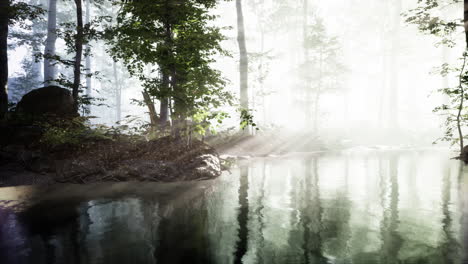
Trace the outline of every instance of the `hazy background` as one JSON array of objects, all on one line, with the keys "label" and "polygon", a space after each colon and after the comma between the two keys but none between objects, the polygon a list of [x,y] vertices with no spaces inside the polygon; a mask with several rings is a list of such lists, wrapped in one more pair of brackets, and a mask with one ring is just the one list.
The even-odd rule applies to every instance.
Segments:
[{"label": "hazy background", "polygon": [[[321,94],[317,113],[319,125],[315,132],[323,136],[336,135],[344,139],[351,138],[355,141],[374,138],[379,143],[429,144],[442,134],[440,127],[443,120],[431,111],[446,99],[434,91],[453,83],[450,79],[429,73],[443,63],[456,63],[464,47],[446,48],[436,46],[437,39],[420,34],[415,26],[407,25],[399,14],[416,5],[417,0],[309,0],[307,16],[309,24],[316,19],[322,20],[327,37],[336,37],[339,48],[336,56],[346,70],[335,78],[333,84]],[[306,108],[315,106],[315,101],[304,100],[304,83],[314,86],[314,80],[307,81],[308,76],[314,76],[315,70],[304,67],[304,26],[303,1],[291,0],[243,0],[247,46],[250,63],[249,80],[250,106],[254,111],[255,119],[263,130],[277,126],[296,131],[310,131],[305,122]],[[91,115],[99,117],[92,122],[111,124],[119,120],[115,113],[116,102],[111,82],[112,60],[105,53],[105,46],[100,43],[93,43],[92,71],[100,71],[100,77],[93,78],[92,95],[103,99],[104,106],[91,106]],[[232,57],[219,57],[215,64],[229,81],[226,89],[235,93],[239,91],[238,58],[235,1],[223,2],[213,12],[218,16],[217,25],[225,27],[224,32],[227,38],[223,46],[232,53]],[[118,63],[122,87],[122,118],[128,115],[140,116],[144,121],[146,108],[132,103],[132,99],[141,99],[141,87],[138,81],[130,78],[122,65]],[[10,74],[12,78],[24,73],[20,63],[24,57],[31,56],[30,48],[22,45],[9,52]],[[440,11],[446,16],[462,17],[462,7],[453,6]],[[224,109],[231,112],[232,118],[223,124],[222,130],[236,125],[238,116],[233,107]],[[59,2],[58,10],[65,13],[73,7],[71,2]],[[57,43],[57,52],[64,54],[64,44],[60,39]],[[91,6],[91,17],[99,15],[98,8]],[[61,16],[59,23],[73,16]],[[10,84],[10,89],[15,90],[14,85]]]}]

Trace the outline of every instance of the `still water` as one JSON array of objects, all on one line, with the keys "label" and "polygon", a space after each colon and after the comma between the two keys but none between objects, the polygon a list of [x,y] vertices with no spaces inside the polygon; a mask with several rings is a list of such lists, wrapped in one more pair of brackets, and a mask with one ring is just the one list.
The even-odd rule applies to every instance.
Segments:
[{"label": "still water", "polygon": [[63,185],[45,189],[25,187],[0,188],[0,263],[113,263],[298,263],[468,263],[468,171],[457,161],[449,160],[449,154],[431,150],[386,151],[360,150],[341,152],[291,156],[279,159],[258,159],[239,164],[238,168],[215,180],[194,183],[164,184],[133,183],[127,184],[104,184],[89,186]]}]

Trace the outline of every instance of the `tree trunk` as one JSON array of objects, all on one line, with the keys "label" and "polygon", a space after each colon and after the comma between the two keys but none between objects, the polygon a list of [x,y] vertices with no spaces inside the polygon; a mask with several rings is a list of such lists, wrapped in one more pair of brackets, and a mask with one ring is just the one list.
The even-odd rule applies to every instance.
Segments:
[{"label": "tree trunk", "polygon": [[[41,53],[41,44],[43,43],[39,43],[35,41],[33,44],[32,49],[33,65],[32,69],[34,78],[34,84],[35,86],[40,84],[43,80],[42,72],[41,68],[43,64],[42,64],[40,60],[36,59],[36,55]],[[32,26],[32,31],[35,36],[43,32],[41,32],[40,24],[36,23],[35,22]],[[40,6],[42,1],[38,0],[33,3],[38,6]],[[33,90],[34,87],[29,88]]]},{"label": "tree trunk", "polygon": [[[307,47],[307,41],[308,33],[307,35],[308,25],[308,0],[303,0],[303,15],[302,13],[303,19],[302,23],[303,39],[302,48],[303,52],[304,66],[305,67],[304,71],[305,73],[309,72],[308,68],[309,60],[309,51]],[[311,109],[310,105],[311,97],[310,84],[309,77],[305,75],[304,84],[304,89],[303,91],[305,95],[305,101],[302,107],[304,112],[304,123],[307,130],[311,128]]]},{"label": "tree trunk", "polygon": [[398,98],[399,94],[398,91],[399,87],[398,74],[399,71],[398,66],[399,44],[400,40],[399,34],[399,30],[401,17],[400,15],[402,11],[402,0],[395,0],[394,5],[393,21],[392,30],[392,42],[390,61],[390,69],[389,102],[390,100],[389,107],[389,127],[392,129],[398,129],[399,125],[398,122],[399,118],[398,113]]},{"label": "tree trunk", "polygon": [[122,87],[118,80],[117,68],[117,64],[114,60],[113,62],[113,68],[114,82],[114,86],[116,98],[115,97],[116,111],[116,122],[122,121],[121,120],[121,87]]},{"label": "tree trunk", "polygon": [[[91,58],[89,53],[90,51],[90,47],[88,43],[86,46],[87,53],[85,58],[86,84],[86,94],[89,99],[91,96],[92,91],[91,66]],[[88,25],[90,22],[90,0],[86,0],[86,10],[85,23]],[[90,109],[90,107],[88,104],[87,108]]]},{"label": "tree trunk", "polygon": [[456,117],[457,128],[459,136],[460,150],[460,154],[463,154],[464,143],[461,121],[462,112],[464,105],[465,93],[462,78],[464,74],[466,63],[468,48],[468,0],[464,0],[464,19],[465,41],[466,46],[464,54],[463,53],[464,59],[463,65],[459,78],[459,88],[461,91],[460,98],[460,102],[458,110],[457,119]]},{"label": "tree trunk", "polygon": [[[161,130],[165,130],[167,123],[169,119],[169,100],[166,96],[165,98],[160,98],[160,112],[159,125]],[[169,89],[169,76],[163,72],[162,81],[164,89]]]},{"label": "tree trunk", "polygon": [[315,94],[314,110],[313,121],[313,132],[314,134],[318,134],[319,127],[319,123],[318,121],[319,117],[320,103],[321,90],[320,87],[319,87]]},{"label": "tree trunk", "polygon": [[[381,33],[380,37],[382,46],[381,47],[381,86],[379,95],[377,119],[376,123],[378,127],[382,128],[386,127],[384,118],[386,110],[386,99],[387,95],[386,95],[388,88],[388,45],[386,27],[385,23],[382,23],[382,27],[380,31]],[[387,13],[386,11],[381,14],[383,18]]]},{"label": "tree trunk", "polygon": [[462,127],[462,113],[464,105],[465,96],[465,92],[463,84],[463,73],[464,73],[467,61],[467,57],[466,50],[463,55],[464,56],[463,65],[459,74],[459,84],[458,88],[460,91],[460,101],[458,107],[458,113],[456,119],[456,123],[458,132],[460,148],[460,152],[461,156],[463,154],[464,142]]},{"label": "tree trunk", "polygon": [[240,56],[240,62],[239,66],[240,72],[240,104],[243,109],[249,109],[248,86],[248,56],[247,52],[245,36],[244,21],[242,7],[242,0],[236,0],[237,22],[238,30],[237,40],[239,48]]},{"label": "tree trunk", "polygon": [[264,45],[265,39],[265,33],[263,27],[261,27],[261,55],[262,53],[260,64],[260,70],[259,68],[261,78],[260,79],[260,90],[262,94],[263,118],[263,122],[265,126],[270,122],[268,122],[267,111],[268,113],[267,104],[266,97],[267,97],[264,83],[264,79],[266,76],[266,69],[264,69],[265,66],[263,62],[264,61],[263,57],[265,53]]},{"label": "tree trunk", "polygon": [[153,101],[152,101],[150,96],[147,91],[143,91],[142,93],[144,100],[144,101],[148,108],[149,112],[151,127],[153,129],[155,129],[157,126],[158,122],[157,114]]},{"label": "tree trunk", "polygon": [[44,56],[44,82],[45,86],[51,85],[56,78],[56,68],[54,64],[57,62],[50,57],[55,56],[55,45],[57,37],[56,30],[57,29],[56,20],[57,13],[56,10],[57,0],[49,0],[48,9],[48,15],[47,36],[45,45]]},{"label": "tree trunk", "polygon": [[315,92],[314,109],[313,118],[313,132],[314,134],[318,134],[318,130],[319,124],[318,120],[319,118],[320,104],[320,100],[323,82],[323,52],[324,51],[320,50],[319,63],[319,78],[318,85]]},{"label": "tree trunk", "polygon": [[75,0],[76,7],[77,23],[75,45],[75,50],[76,52],[74,64],[74,79],[72,87],[72,95],[74,100],[75,108],[78,108],[79,91],[81,80],[81,63],[83,51],[83,25],[82,4],[82,0]]},{"label": "tree trunk", "polygon": [[464,0],[464,21],[465,37],[466,46],[468,49],[468,0]]},{"label": "tree trunk", "polygon": [[10,4],[10,0],[0,0],[0,118],[4,117],[8,110],[8,59],[7,48],[8,28],[9,16],[8,11]]}]

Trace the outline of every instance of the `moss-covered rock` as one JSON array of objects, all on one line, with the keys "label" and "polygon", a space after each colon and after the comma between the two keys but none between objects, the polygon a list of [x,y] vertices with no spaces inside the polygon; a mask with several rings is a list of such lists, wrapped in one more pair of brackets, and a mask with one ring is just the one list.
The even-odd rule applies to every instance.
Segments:
[{"label": "moss-covered rock", "polygon": [[48,86],[42,88],[36,89],[24,95],[17,105],[17,113],[33,116],[53,115],[59,117],[75,117],[79,116],[78,112],[74,105],[74,100],[69,90],[56,86]]}]

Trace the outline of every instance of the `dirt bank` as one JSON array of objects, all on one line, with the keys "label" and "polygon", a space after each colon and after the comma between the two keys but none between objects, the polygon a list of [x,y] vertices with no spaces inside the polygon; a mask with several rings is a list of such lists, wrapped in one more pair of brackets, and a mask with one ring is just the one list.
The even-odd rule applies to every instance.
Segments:
[{"label": "dirt bank", "polygon": [[116,140],[105,140],[84,142],[79,147],[63,146],[59,148],[47,149],[16,144],[0,147],[0,186],[7,186],[31,184],[78,183],[137,181],[166,182],[211,179],[217,177],[221,174],[221,166],[219,156],[214,148],[199,141],[194,141],[189,148],[184,142],[176,141],[169,137],[162,138],[151,141],[139,140],[123,137]]}]

